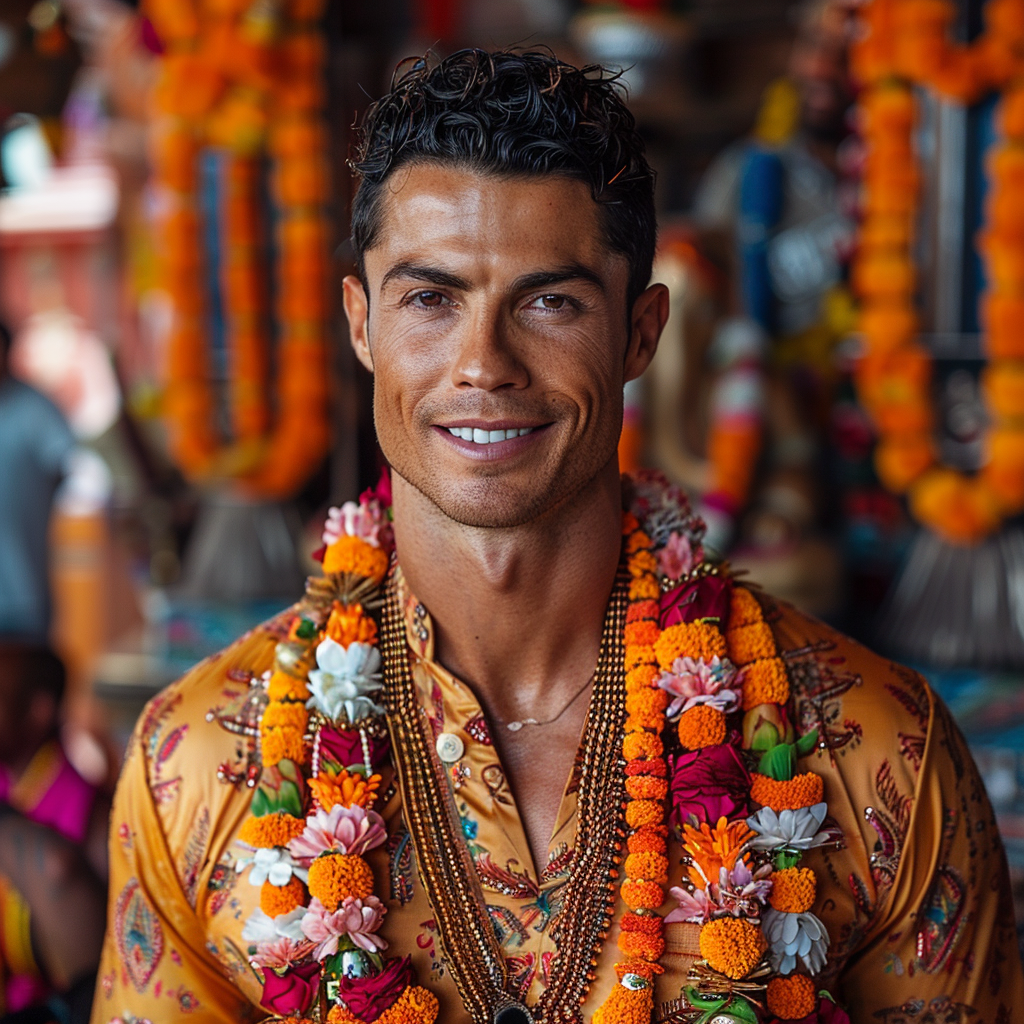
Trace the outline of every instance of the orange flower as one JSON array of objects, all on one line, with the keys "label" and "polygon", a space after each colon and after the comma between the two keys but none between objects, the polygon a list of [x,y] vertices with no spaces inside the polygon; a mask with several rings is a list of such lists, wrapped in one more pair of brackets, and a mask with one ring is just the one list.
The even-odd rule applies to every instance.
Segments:
[{"label": "orange flower", "polygon": [[620,923],[620,927],[622,931],[636,932],[651,936],[659,936],[663,934],[663,920],[659,915],[637,914],[627,910],[622,916]]},{"label": "orange flower", "polygon": [[656,623],[659,619],[660,615],[660,606],[659,602],[651,600],[631,602],[627,608],[626,623],[643,620],[650,620]]},{"label": "orange flower", "polygon": [[268,697],[271,702],[282,702],[288,700],[303,702],[309,698],[310,694],[308,687],[305,681],[281,671],[275,671],[270,678],[268,686]]},{"label": "orange flower", "polygon": [[662,728],[664,723],[663,715],[668,705],[669,697],[666,691],[659,689],[646,688],[637,692],[631,693],[627,691],[626,702],[626,708],[627,714],[647,722],[649,728],[658,729]]},{"label": "orange flower", "polygon": [[769,981],[767,989],[767,1004],[769,1011],[783,1021],[800,1020],[812,1014],[817,1004],[816,987],[812,979],[804,975],[794,975],[784,977],[775,977]]},{"label": "orange flower", "polygon": [[653,962],[657,961],[663,955],[665,948],[664,939],[660,936],[651,936],[636,932],[620,931],[617,942],[619,948],[625,955]]},{"label": "orange flower", "polygon": [[365,615],[361,604],[347,606],[335,601],[326,629],[327,635],[341,645],[347,648],[353,641],[373,645],[377,639],[377,625],[371,618]]},{"label": "orange flower", "polygon": [[660,824],[664,819],[664,810],[660,802],[642,799],[631,799],[626,808],[626,821],[630,828],[639,828],[643,826]]},{"label": "orange flower", "polygon": [[702,658],[709,663],[713,657],[724,657],[728,654],[726,641],[718,627],[708,622],[698,621],[687,623],[680,623],[669,627],[663,631],[655,646],[655,652],[658,662],[663,669],[670,669],[676,659],[685,656],[695,659]]},{"label": "orange flower", "polygon": [[262,884],[260,892],[260,909],[271,918],[287,914],[304,904],[305,900],[305,889],[301,880],[293,876],[285,886],[276,886],[267,881]]},{"label": "orange flower", "polygon": [[760,659],[774,657],[777,653],[777,648],[771,627],[763,621],[744,626],[730,627],[726,634],[729,657],[736,665],[744,665]]},{"label": "orange flower", "polygon": [[747,863],[747,857],[743,850],[744,845],[754,834],[743,819],[730,823],[722,816],[713,829],[705,822],[701,824],[699,829],[686,823],[683,827],[684,851],[693,862],[688,874],[695,885],[702,888],[710,881],[717,882],[721,867],[731,870],[739,859]]},{"label": "orange flower", "polygon": [[744,667],[742,674],[742,690],[744,711],[762,704],[785,704],[789,698],[789,680],[784,663],[780,658],[774,657],[752,662]]},{"label": "orange flower", "polygon": [[625,537],[640,532],[640,524],[636,516],[629,512],[624,512],[622,519],[622,532]]},{"label": "orange flower", "polygon": [[624,663],[627,674],[635,669],[656,664],[656,659],[653,646],[645,645],[628,645],[625,650]]},{"label": "orange flower", "polygon": [[641,530],[637,529],[628,535],[625,544],[625,549],[628,555],[637,551],[649,549],[653,547],[653,543],[648,535]]},{"label": "orange flower", "polygon": [[812,806],[823,801],[823,778],[811,771],[784,781],[776,780],[758,773],[754,773],[750,796],[756,803],[769,807],[776,812],[787,809],[798,809]]},{"label": "orange flower", "polygon": [[373,894],[374,880],[370,866],[360,856],[331,853],[315,858],[309,868],[308,885],[310,894],[320,900],[329,911],[334,912],[345,898],[362,899]]},{"label": "orange flower", "polygon": [[664,800],[668,792],[668,783],[666,779],[647,776],[633,776],[627,778],[625,787],[628,796],[636,800]]},{"label": "orange flower", "polygon": [[625,871],[628,878],[635,880],[643,880],[656,882],[661,885],[667,884],[668,878],[668,858],[662,853],[633,853],[628,855],[625,861]]},{"label": "orange flower", "polygon": [[329,545],[325,554],[323,565],[324,572],[328,574],[345,573],[367,578],[379,583],[384,578],[388,568],[388,555],[380,548],[376,548],[360,538],[346,535]]},{"label": "orange flower", "polygon": [[[411,986],[406,988],[396,1002],[375,1020],[375,1024],[433,1024],[439,1012],[439,1004],[435,996],[426,989],[419,986]],[[362,1019],[357,1017],[343,1005],[336,1005],[329,1011],[327,1019],[328,1024],[367,1024]]]},{"label": "orange flower", "polygon": [[755,968],[768,948],[768,943],[760,927],[744,919],[731,917],[724,917],[709,922],[700,929],[699,944],[701,955],[713,969],[735,980],[743,978]]},{"label": "orange flower", "polygon": [[779,911],[789,913],[801,913],[810,909],[813,905],[816,895],[817,880],[814,872],[807,868],[793,867],[774,872],[771,876],[772,887],[769,899],[772,907]]},{"label": "orange flower", "polygon": [[370,807],[376,798],[381,779],[381,775],[375,774],[366,779],[359,771],[351,773],[343,767],[338,774],[327,772],[309,780],[309,787],[323,809],[328,812],[335,806],[340,804],[345,807]]},{"label": "orange flower", "polygon": [[635,578],[648,577],[653,575],[657,569],[657,560],[654,554],[648,550],[639,550],[628,556],[627,563],[630,574]]},{"label": "orange flower", "polygon": [[271,701],[267,706],[262,717],[260,728],[264,732],[275,728],[292,729],[300,733],[305,731],[308,720],[308,711],[302,703],[280,703]]},{"label": "orange flower", "polygon": [[631,601],[638,600],[655,600],[659,597],[660,591],[659,585],[657,580],[653,575],[636,578],[632,578],[630,581],[628,596]]},{"label": "orange flower", "polygon": [[630,909],[635,910],[643,909],[652,910],[658,910],[665,901],[665,896],[663,886],[655,882],[640,880],[627,879],[622,882],[620,892],[621,898]]},{"label": "orange flower", "polygon": [[261,756],[262,762],[265,767],[273,766],[284,760],[290,760],[298,764],[304,759],[305,749],[301,733],[291,729],[274,729],[261,733]]},{"label": "orange flower", "polygon": [[744,626],[763,621],[763,614],[759,601],[749,589],[735,584],[732,589],[730,600],[729,625],[730,629]]},{"label": "orange flower", "polygon": [[256,848],[264,848],[283,847],[303,832],[306,824],[304,820],[282,812],[250,817],[244,821],[238,835],[238,840]]},{"label": "orange flower", "polygon": [[678,723],[678,736],[683,747],[687,750],[691,751],[722,744],[726,736],[726,718],[723,712],[706,704],[700,704],[691,708],[682,715]]},{"label": "orange flower", "polygon": [[661,632],[656,622],[647,619],[639,621],[627,622],[624,633],[626,646],[653,646],[659,638]]},{"label": "orange flower", "polygon": [[623,744],[623,755],[628,761],[657,758],[663,754],[663,745],[659,736],[645,732],[630,732],[625,736]]},{"label": "orange flower", "polygon": [[642,663],[626,672],[626,688],[627,694],[640,690],[652,688],[660,675],[658,668],[652,663]]},{"label": "orange flower", "polygon": [[636,853],[651,852],[664,853],[667,847],[666,839],[667,835],[667,825],[659,826],[644,826],[638,829],[629,836],[627,842],[627,848],[630,853]]}]

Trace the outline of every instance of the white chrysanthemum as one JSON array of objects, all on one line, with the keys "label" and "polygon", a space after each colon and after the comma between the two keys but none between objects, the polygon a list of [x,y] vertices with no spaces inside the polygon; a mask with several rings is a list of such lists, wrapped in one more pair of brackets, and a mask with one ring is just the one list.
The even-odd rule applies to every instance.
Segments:
[{"label": "white chrysanthemum", "polygon": [[777,812],[766,806],[747,819],[747,826],[758,833],[758,837],[752,840],[750,845],[756,849],[767,850],[782,848],[802,851],[819,846],[829,841],[830,837],[828,831],[818,831],[827,814],[827,804],[823,802],[807,808]]},{"label": "white chrysanthemum", "polygon": [[807,970],[812,974],[820,972],[825,964],[829,941],[827,932],[822,922],[813,913],[786,913],[767,907],[762,918],[762,927],[770,946],[770,955],[772,967],[776,972],[789,975],[796,967],[798,959],[802,961]]},{"label": "white chrysanthemum", "polygon": [[294,874],[304,882],[308,880],[308,870],[296,864],[288,850],[281,847],[256,849],[251,861],[252,865],[249,875],[249,883],[258,887],[268,880],[274,886],[286,886]]},{"label": "white chrysanthemum", "polygon": [[301,923],[305,913],[305,907],[299,907],[289,913],[272,918],[259,908],[255,909],[247,920],[242,932],[243,941],[256,945],[283,937],[296,941],[304,940]]},{"label": "white chrysanthemum", "polygon": [[381,659],[378,649],[368,644],[355,642],[345,647],[330,638],[325,638],[317,647],[317,668],[309,671],[309,688],[312,695],[307,703],[308,707],[315,707],[333,721],[339,720],[344,712],[349,722],[354,723],[369,715],[383,713],[383,708],[370,698],[381,688],[380,671]]}]

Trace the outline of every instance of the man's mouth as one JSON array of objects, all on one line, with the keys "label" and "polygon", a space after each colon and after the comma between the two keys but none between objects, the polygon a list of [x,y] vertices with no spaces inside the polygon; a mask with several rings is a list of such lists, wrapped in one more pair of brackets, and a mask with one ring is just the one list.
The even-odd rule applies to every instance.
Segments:
[{"label": "man's mouth", "polygon": [[460,427],[456,426],[446,428],[452,436],[481,445],[494,444],[526,435],[534,431],[536,427],[514,428],[491,430],[472,427]]}]

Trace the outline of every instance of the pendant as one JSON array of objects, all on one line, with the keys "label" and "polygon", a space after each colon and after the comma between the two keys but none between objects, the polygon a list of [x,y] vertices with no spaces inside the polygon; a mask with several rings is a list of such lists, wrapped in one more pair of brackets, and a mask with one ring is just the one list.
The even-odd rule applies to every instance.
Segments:
[{"label": "pendant", "polygon": [[534,1018],[526,1006],[512,1000],[503,1001],[495,1008],[493,1016],[493,1024],[533,1024]]}]

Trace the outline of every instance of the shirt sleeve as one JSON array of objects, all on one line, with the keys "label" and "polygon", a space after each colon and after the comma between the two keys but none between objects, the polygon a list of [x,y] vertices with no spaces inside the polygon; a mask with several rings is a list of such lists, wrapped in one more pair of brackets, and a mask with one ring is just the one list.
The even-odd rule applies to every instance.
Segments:
[{"label": "shirt sleeve", "polygon": [[887,900],[871,922],[864,941],[849,960],[841,976],[841,994],[852,1020],[893,1024],[921,1020],[971,1020],[986,1024],[1008,1024],[1024,1002],[1024,989],[1007,865],[994,814],[963,738],[942,702],[928,689],[931,705],[930,721],[902,856]]},{"label": "shirt sleeve", "polygon": [[205,933],[181,886],[149,785],[144,744],[137,726],[115,795],[111,826],[108,924],[91,1024],[155,1024],[187,1017],[191,1024],[235,1024],[259,1019],[263,1014],[242,997],[207,950]]}]

